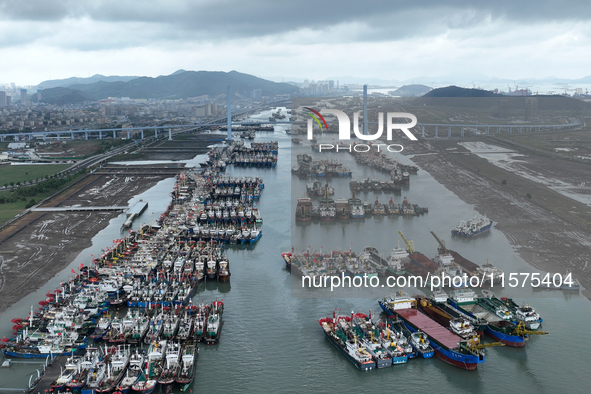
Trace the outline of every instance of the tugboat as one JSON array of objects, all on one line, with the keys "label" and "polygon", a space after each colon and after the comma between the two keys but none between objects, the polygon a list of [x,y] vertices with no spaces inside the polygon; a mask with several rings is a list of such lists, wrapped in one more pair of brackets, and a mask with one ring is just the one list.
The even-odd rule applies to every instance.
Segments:
[{"label": "tugboat", "polygon": [[410,341],[411,346],[424,358],[431,358],[434,354],[434,349],[430,346],[428,338],[424,332],[418,331],[411,334]]}]

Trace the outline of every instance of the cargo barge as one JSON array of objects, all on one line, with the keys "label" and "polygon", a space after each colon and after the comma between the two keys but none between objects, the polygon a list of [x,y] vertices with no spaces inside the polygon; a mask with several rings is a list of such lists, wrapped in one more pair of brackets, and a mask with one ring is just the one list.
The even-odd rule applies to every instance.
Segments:
[{"label": "cargo barge", "polygon": [[483,307],[479,301],[478,296],[472,291],[467,289],[465,290],[456,290],[449,300],[449,305],[454,308],[477,319],[485,319],[488,323],[485,327],[485,332],[494,339],[512,347],[524,347],[526,335],[518,335],[517,326],[511,322],[503,319]]},{"label": "cargo barge", "polygon": [[438,358],[450,364],[463,369],[470,370],[475,370],[480,363],[484,363],[485,359],[484,352],[480,349],[477,339],[465,340],[450,331],[418,310],[416,308],[416,300],[403,292],[398,292],[394,297],[387,297],[378,302],[383,311],[390,316],[396,316],[402,320],[410,331],[415,332],[421,331],[426,334]]}]

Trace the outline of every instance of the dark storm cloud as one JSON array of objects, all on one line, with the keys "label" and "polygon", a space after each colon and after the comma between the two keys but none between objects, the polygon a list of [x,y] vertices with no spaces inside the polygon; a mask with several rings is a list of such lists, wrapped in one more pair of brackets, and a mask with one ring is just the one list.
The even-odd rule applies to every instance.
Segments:
[{"label": "dark storm cloud", "polygon": [[515,23],[569,20],[587,20],[591,15],[591,2],[576,0],[560,6],[554,1],[479,1],[468,0],[438,1],[434,0],[420,1],[399,0],[389,1],[348,1],[330,0],[324,1],[302,0],[298,1],[236,0],[206,1],[176,0],[153,0],[147,1],[127,0],[85,0],[81,1],[61,0],[0,0],[0,18],[7,20],[40,20],[53,21],[68,18],[84,18],[104,22],[145,22],[166,25],[170,28],[196,32],[218,39],[263,36],[289,32],[300,29],[325,30],[337,25],[358,22],[368,27],[348,39],[367,40],[393,39],[379,34],[408,35],[427,35],[447,29],[460,29],[491,20],[503,19]]}]

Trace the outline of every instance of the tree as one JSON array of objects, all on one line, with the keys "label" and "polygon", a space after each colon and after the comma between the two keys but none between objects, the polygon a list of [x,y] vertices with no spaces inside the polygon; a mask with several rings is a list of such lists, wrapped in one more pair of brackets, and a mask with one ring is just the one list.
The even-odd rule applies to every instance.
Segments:
[{"label": "tree", "polygon": [[504,178],[502,181],[503,186],[504,185],[508,184],[507,183],[507,182]]},{"label": "tree", "polygon": [[531,199],[531,197],[532,197],[530,193],[527,193],[526,196],[527,198]]}]

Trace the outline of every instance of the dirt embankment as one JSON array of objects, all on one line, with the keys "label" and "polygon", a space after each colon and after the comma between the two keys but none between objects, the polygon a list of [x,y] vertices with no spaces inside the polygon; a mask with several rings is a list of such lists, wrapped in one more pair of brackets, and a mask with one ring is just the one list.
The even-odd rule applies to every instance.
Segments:
[{"label": "dirt embankment", "polygon": [[[591,300],[591,267],[589,253],[591,249],[591,233],[589,229],[591,209],[541,184],[507,171],[474,156],[447,150],[449,143],[439,146],[435,143],[421,142],[421,146],[415,148],[413,153],[430,153],[415,155],[412,160],[465,202],[475,205],[476,210],[490,218],[497,223],[497,228],[505,234],[521,257],[533,266],[548,272],[572,272],[574,277],[587,289],[582,293]],[[535,170],[551,178],[560,167],[561,172],[579,173],[579,168],[569,168],[569,162],[562,162],[558,165],[552,161],[545,161],[532,157],[529,165],[535,165]],[[531,192],[529,197],[525,194],[524,184]],[[578,212],[575,218],[573,211]]]},{"label": "dirt embankment", "polygon": [[[111,219],[118,216],[121,212],[31,212],[0,232],[0,314],[24,296],[39,288],[70,263],[83,250],[91,245],[92,238],[101,230],[106,227]],[[103,175],[89,177],[48,202],[43,206],[125,206],[130,198],[149,189],[165,177],[161,176],[123,176]]]}]

